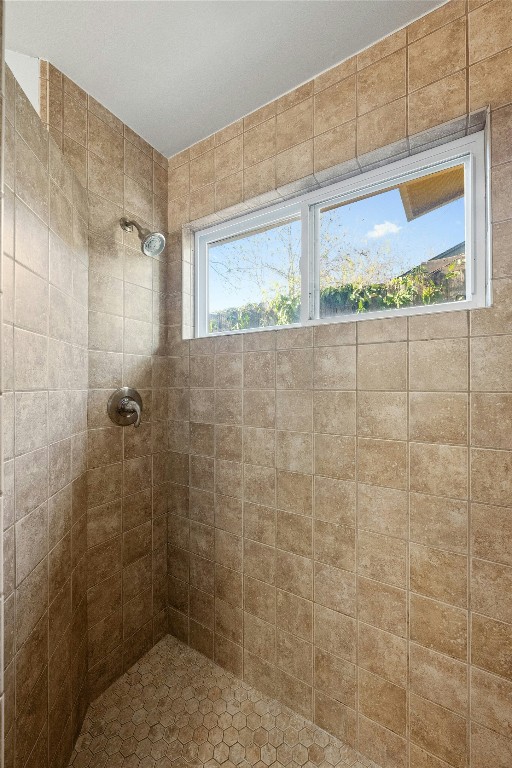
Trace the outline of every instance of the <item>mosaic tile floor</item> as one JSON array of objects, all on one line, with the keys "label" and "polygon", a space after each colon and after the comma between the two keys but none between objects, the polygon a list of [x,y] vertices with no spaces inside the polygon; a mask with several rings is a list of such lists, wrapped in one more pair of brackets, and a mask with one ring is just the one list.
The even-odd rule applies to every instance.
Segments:
[{"label": "mosaic tile floor", "polygon": [[186,768],[201,766],[231,768],[269,768],[367,768],[371,763],[327,733],[279,703],[265,696],[168,635],[96,700],[90,707],[69,765],[78,768]]}]

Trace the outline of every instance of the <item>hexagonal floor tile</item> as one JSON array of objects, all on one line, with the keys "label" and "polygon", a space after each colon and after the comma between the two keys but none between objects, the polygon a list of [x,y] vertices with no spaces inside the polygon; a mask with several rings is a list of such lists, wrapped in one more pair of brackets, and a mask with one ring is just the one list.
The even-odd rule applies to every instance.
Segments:
[{"label": "hexagonal floor tile", "polygon": [[379,768],[332,736],[278,702],[267,697],[174,638],[168,636],[163,639],[97,699],[90,706],[69,764],[70,768],[253,768]]}]

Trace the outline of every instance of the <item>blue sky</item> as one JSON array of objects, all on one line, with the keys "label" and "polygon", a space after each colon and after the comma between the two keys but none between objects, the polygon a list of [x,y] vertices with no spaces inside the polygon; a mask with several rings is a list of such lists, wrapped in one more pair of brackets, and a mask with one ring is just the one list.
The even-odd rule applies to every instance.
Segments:
[{"label": "blue sky", "polygon": [[[422,262],[465,240],[464,213],[464,202],[462,198],[407,223],[399,191],[395,189],[344,206],[330,212],[331,221],[329,228],[331,234],[342,239],[347,248],[381,250],[397,261],[396,274]],[[210,312],[261,300],[261,291],[251,277],[255,271],[247,271],[244,277],[235,274],[231,285],[210,268]],[[276,229],[265,233],[249,237],[251,257],[260,255],[265,262],[278,268],[286,262],[286,254]],[[211,258],[225,265],[243,246],[243,240],[214,246],[211,250]],[[276,284],[285,285],[272,270],[268,268],[262,276],[271,295]],[[294,247],[298,253],[300,249],[300,225],[297,221],[292,228]]]}]

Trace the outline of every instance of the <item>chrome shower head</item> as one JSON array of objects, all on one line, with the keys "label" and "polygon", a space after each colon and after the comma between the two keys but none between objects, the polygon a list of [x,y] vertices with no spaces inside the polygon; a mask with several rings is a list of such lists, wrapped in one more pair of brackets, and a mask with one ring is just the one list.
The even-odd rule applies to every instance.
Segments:
[{"label": "chrome shower head", "polygon": [[164,250],[166,241],[164,235],[159,232],[153,232],[140,226],[136,221],[127,219],[123,217],[120,221],[121,228],[125,231],[131,232],[135,226],[138,233],[139,238],[141,241],[141,249],[144,254],[151,257],[158,257]]}]

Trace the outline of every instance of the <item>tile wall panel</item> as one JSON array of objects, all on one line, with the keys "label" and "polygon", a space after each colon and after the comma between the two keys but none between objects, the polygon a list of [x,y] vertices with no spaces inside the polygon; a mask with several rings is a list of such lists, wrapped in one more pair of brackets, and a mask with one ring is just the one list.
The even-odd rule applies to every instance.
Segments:
[{"label": "tile wall panel", "polygon": [[[86,188],[89,201],[88,237],[89,253],[88,318],[89,332],[89,362],[87,471],[89,498],[87,521],[87,571],[89,694],[94,698],[167,632],[167,498],[173,436],[168,417],[168,389],[170,381],[170,350],[174,341],[170,325],[181,311],[181,303],[168,296],[168,266],[165,252],[158,260],[143,255],[136,233],[123,233],[118,220],[124,215],[153,230],[167,231],[167,160],[105,108],[50,64],[42,63],[40,84],[45,121],[51,135]],[[138,388],[144,401],[141,427],[115,427],[105,412],[110,393],[121,385]]]},{"label": "tile wall panel", "polygon": [[[387,768],[509,765],[512,748],[510,722],[512,621],[510,535],[512,445],[508,437],[512,408],[510,278],[512,271],[510,186],[512,111],[512,4],[502,0],[471,2],[455,0],[169,160],[169,224],[175,280],[170,289],[179,295],[182,268],[184,308],[193,302],[190,263],[182,258],[182,225],[210,223],[382,160],[421,148],[442,134],[437,127],[448,122],[455,138],[468,129],[469,110],[491,107],[494,305],[490,309],[228,336],[176,343],[171,362],[170,414],[176,439],[170,490],[169,541],[169,614],[170,632],[265,692],[275,696]],[[172,332],[176,340],[191,333],[187,314],[182,328],[178,317]]]},{"label": "tile wall panel", "polygon": [[4,669],[5,681],[5,765],[9,768],[28,765],[59,767],[66,765],[88,705],[87,672],[87,428],[88,250],[87,233],[88,205],[86,192],[7,68],[5,80],[4,210],[3,225],[3,334],[4,574],[5,604]]}]

